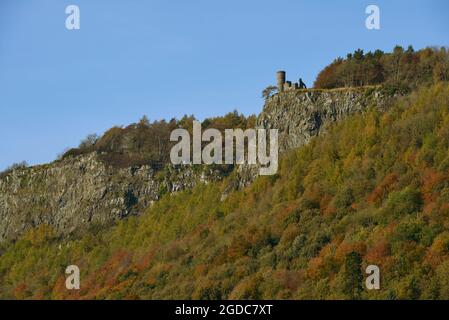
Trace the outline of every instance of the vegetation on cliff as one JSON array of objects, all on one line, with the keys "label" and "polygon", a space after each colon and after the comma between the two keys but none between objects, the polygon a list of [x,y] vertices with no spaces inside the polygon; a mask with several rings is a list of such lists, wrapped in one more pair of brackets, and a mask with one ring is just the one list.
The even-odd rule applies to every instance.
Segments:
[{"label": "vegetation on cliff", "polygon": [[[130,217],[107,229],[93,227],[69,238],[55,237],[50,227],[42,226],[12,243],[5,243],[0,250],[0,298],[150,298],[154,299],[183,298],[213,299],[224,298],[277,298],[281,299],[302,298],[323,299],[328,298],[449,299],[449,136],[449,85],[441,83],[428,88],[424,88],[398,100],[384,114],[374,108],[363,113],[354,115],[330,128],[327,134],[312,139],[310,144],[284,154],[277,176],[258,177],[248,188],[230,193],[222,202],[222,193],[228,181],[210,183],[172,195],[166,195],[139,217]],[[361,282],[352,279],[362,279],[364,267],[369,264],[379,265],[381,272],[381,290],[366,291]],[[81,291],[65,290],[65,266],[77,264],[81,270]]]},{"label": "vegetation on cliff", "polygon": [[[174,143],[170,141],[170,133],[177,128],[183,128],[192,131],[192,123],[195,119],[194,116],[186,116],[179,120],[173,119],[169,121],[162,120],[150,122],[145,115],[139,122],[125,127],[116,126],[108,130],[100,138],[95,135],[90,135],[80,143],[80,147],[71,149],[64,153],[61,158],[96,152],[100,160],[107,164],[116,168],[125,168],[133,166],[150,165],[156,169],[160,169],[166,164],[170,163],[170,150]],[[224,131],[225,128],[253,128],[255,124],[255,115],[247,117],[235,111],[227,114],[221,117],[215,117],[206,119],[202,122],[203,128],[215,128]]]},{"label": "vegetation on cliff", "polygon": [[364,53],[361,49],[347,55],[345,59],[339,58],[322,70],[317,77],[313,87],[328,89],[332,88],[349,87],[384,84],[392,90],[409,91],[423,84],[428,85],[441,81],[449,81],[449,52],[447,48],[428,48],[416,51],[410,46],[406,49],[396,45],[392,53],[386,53],[380,50],[373,52]]}]

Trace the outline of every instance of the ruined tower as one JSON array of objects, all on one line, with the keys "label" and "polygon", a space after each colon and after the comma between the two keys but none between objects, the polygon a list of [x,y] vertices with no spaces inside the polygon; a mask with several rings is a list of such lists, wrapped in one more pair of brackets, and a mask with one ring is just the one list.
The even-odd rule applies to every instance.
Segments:
[{"label": "ruined tower", "polygon": [[286,76],[286,72],[284,71],[278,71],[277,74],[277,80],[278,92],[280,93],[284,91],[284,87]]}]

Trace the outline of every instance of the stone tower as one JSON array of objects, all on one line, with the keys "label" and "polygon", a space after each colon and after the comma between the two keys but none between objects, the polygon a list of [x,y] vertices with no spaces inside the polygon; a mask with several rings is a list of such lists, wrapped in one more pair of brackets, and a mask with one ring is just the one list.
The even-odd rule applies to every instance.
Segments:
[{"label": "stone tower", "polygon": [[284,71],[278,71],[277,74],[277,80],[278,92],[280,93],[284,91],[284,87],[286,76],[286,72]]}]

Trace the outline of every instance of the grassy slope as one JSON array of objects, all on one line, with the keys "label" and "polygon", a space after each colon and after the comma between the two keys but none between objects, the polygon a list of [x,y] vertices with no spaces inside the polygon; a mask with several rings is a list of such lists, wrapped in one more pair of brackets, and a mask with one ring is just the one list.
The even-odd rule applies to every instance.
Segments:
[{"label": "grassy slope", "polygon": [[[140,217],[123,220],[112,228],[101,230],[92,229],[70,239],[56,239],[48,227],[42,227],[0,250],[0,298],[9,298],[293,298],[449,298],[449,178],[449,85],[441,84],[420,91],[400,101],[384,114],[374,110],[350,118],[337,125],[325,136],[314,139],[309,145],[290,152],[283,157],[278,175],[258,178],[248,189],[232,193],[225,201],[219,202],[224,185],[210,184],[164,198],[150,208]],[[362,272],[367,264],[377,264],[381,270],[382,282],[380,291],[367,291],[360,288]],[[71,263],[81,268],[81,290],[75,293],[66,291],[64,268]],[[361,257],[361,265],[354,264],[354,257]]]}]

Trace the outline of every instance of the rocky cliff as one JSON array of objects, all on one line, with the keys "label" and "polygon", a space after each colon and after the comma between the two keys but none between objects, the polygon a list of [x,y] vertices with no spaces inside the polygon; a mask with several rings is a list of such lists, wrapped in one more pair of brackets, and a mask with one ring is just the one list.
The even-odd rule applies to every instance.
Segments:
[{"label": "rocky cliff", "polygon": [[[328,90],[293,90],[281,93],[268,98],[258,119],[256,126],[261,129],[277,129],[279,134],[279,153],[299,147],[308,143],[311,138],[325,133],[332,124],[352,114],[365,111],[369,108],[376,108],[383,111],[397,95],[389,92],[379,87],[362,87],[360,88],[347,88]],[[244,165],[237,169],[237,180],[231,181],[231,185],[227,188],[227,192],[233,189],[245,187],[251,183],[257,176],[259,171],[257,166]]]},{"label": "rocky cliff", "polygon": [[0,241],[15,238],[26,230],[41,224],[52,225],[58,233],[67,234],[84,225],[95,223],[103,225],[115,220],[137,213],[158,199],[163,193],[172,192],[194,187],[198,183],[215,180],[221,178],[221,172],[210,168],[197,166],[186,166],[180,167],[166,166],[162,171],[156,171],[148,166],[142,166],[123,169],[111,168],[100,162],[95,154],[91,154],[69,158],[46,165],[14,170],[3,176],[0,180]]},{"label": "rocky cliff", "polygon": [[374,87],[366,87],[364,88],[324,90],[301,90],[291,91],[275,95],[267,100],[262,112],[258,118],[258,127],[268,129],[270,128],[279,130],[279,144],[280,152],[299,147],[309,142],[311,138],[325,132],[332,123],[357,112],[361,112],[371,107],[383,109],[388,105],[388,101],[394,97],[387,94],[381,89]]},{"label": "rocky cliff", "polygon": [[[103,224],[137,213],[158,199],[162,193],[175,191],[191,188],[198,183],[221,179],[224,173],[207,166],[186,166],[180,167],[166,166],[162,171],[156,171],[148,166],[143,166],[120,169],[107,167],[93,154],[72,157],[46,165],[14,170],[0,178],[0,241],[14,238],[28,229],[43,224],[52,225],[60,234],[67,234],[82,226],[94,223]],[[260,128],[274,128],[279,130],[280,152],[304,145],[314,136],[321,134],[334,122],[356,112],[360,112],[370,107],[384,108],[388,99],[379,89],[370,88],[346,90],[298,90],[275,95],[267,100],[256,125]],[[237,188],[251,183],[257,173],[254,168],[240,167],[230,188]]]}]

